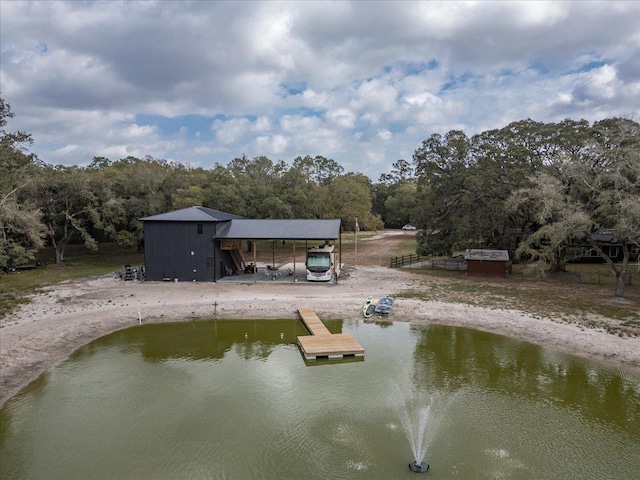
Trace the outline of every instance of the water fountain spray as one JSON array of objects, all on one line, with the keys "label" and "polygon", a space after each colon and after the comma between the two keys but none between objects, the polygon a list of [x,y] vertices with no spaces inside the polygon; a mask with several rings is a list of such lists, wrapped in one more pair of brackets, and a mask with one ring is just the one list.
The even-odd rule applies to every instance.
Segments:
[{"label": "water fountain spray", "polygon": [[427,453],[427,449],[429,442],[429,427],[432,420],[432,414],[431,401],[426,405],[422,405],[408,399],[403,408],[400,416],[402,425],[410,445],[414,460],[409,464],[409,468],[416,473],[423,473],[429,470],[429,465],[423,461]]},{"label": "water fountain spray", "polygon": [[408,465],[411,471],[415,473],[427,473],[431,467],[426,461],[428,448],[439,425],[442,415],[443,399],[439,391],[427,395],[414,392],[403,391],[400,385],[396,383],[394,391],[397,399],[404,399],[398,405],[398,411],[403,429],[406,435],[414,458]]}]

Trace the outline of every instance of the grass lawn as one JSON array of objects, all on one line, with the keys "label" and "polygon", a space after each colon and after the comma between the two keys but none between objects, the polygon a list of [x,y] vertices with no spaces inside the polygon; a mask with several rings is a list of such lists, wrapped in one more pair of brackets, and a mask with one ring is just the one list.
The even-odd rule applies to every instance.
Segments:
[{"label": "grass lawn", "polygon": [[40,251],[38,258],[43,267],[32,270],[19,271],[0,275],[0,318],[17,306],[16,305],[27,301],[26,296],[41,287],[72,279],[87,277],[98,276],[119,271],[127,264],[134,266],[143,265],[143,253],[139,253],[134,249],[123,249],[114,244],[107,243],[99,245],[99,251],[92,251],[81,245],[69,245],[65,252],[65,265],[55,265],[55,254],[53,248],[46,248]]},{"label": "grass lawn", "polygon": [[[631,270],[631,285],[627,285],[624,299],[614,297],[615,283],[613,276],[605,264],[571,264],[564,273],[549,275],[539,280],[523,274],[525,265],[514,265],[512,274],[507,278],[493,278],[469,277],[463,272],[433,269],[428,268],[414,271],[425,279],[422,289],[404,293],[400,296],[460,303],[504,309],[515,309],[539,316],[547,316],[567,321],[572,321],[589,326],[601,327],[618,334],[640,335],[640,273],[636,264]],[[606,317],[611,322],[604,322],[595,318],[596,315]]]}]

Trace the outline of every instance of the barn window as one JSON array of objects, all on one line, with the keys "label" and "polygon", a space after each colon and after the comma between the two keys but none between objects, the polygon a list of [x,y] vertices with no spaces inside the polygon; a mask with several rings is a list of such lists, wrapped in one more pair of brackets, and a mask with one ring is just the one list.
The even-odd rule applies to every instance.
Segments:
[{"label": "barn window", "polygon": [[207,258],[206,256],[207,268],[208,269],[213,269],[214,267],[214,257],[210,256],[208,256]]},{"label": "barn window", "polygon": [[203,233],[203,225],[202,223],[198,223],[197,226],[197,233],[198,235],[202,235]]}]

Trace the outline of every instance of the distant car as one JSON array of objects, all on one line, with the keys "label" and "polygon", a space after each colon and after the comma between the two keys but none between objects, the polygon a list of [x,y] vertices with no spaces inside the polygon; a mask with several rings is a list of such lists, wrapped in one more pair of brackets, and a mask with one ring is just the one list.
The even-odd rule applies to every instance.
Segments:
[{"label": "distant car", "polygon": [[416,230],[416,227],[412,225],[408,224],[407,224],[402,227],[402,230]]}]

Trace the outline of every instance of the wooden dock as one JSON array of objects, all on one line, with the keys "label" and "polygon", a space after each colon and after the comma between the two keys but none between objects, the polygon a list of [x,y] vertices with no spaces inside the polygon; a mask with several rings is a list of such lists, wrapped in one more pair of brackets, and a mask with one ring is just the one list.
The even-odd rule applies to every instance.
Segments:
[{"label": "wooden dock", "polygon": [[332,334],[311,308],[306,307],[298,309],[298,313],[308,329],[312,334],[308,336],[298,336],[298,344],[306,360],[315,359],[319,357],[336,358],[347,356],[357,356],[364,355],[364,348],[349,334]]}]

